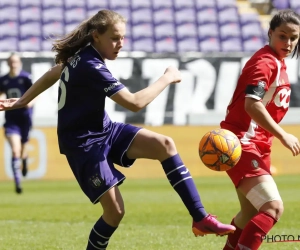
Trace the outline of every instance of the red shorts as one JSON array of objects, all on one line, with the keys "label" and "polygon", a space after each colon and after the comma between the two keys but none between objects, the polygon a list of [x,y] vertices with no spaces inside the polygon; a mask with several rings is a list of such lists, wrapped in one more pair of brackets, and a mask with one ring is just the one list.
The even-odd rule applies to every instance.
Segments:
[{"label": "red shorts", "polygon": [[262,155],[257,151],[247,151],[243,150],[242,155],[239,161],[236,166],[235,166],[231,169],[227,171],[227,173],[231,179],[236,188],[237,188],[239,184],[242,179],[248,177],[252,177],[264,175],[271,175],[271,163],[270,154],[266,154]]}]

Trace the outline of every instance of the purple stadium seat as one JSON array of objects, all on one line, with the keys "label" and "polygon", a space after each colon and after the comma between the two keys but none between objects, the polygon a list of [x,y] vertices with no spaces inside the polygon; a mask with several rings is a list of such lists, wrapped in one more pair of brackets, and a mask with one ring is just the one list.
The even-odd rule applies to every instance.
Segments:
[{"label": "purple stadium seat", "polygon": [[35,21],[39,21],[41,20],[42,12],[41,8],[36,6],[32,6],[30,7],[26,7],[19,10],[19,20],[20,22]]},{"label": "purple stadium seat", "polygon": [[130,0],[111,0],[109,1],[110,7],[111,9],[120,8],[125,8],[123,7],[130,8]]},{"label": "purple stadium seat", "polygon": [[131,11],[129,7],[119,7],[121,8],[115,7],[117,8],[112,9],[117,12],[127,19],[128,20],[130,21],[131,17]]},{"label": "purple stadium seat", "polygon": [[174,24],[175,23],[162,23],[155,26],[154,25],[154,30],[155,38],[157,39],[161,39],[163,37],[175,37],[176,35]]},{"label": "purple stadium seat", "polygon": [[86,9],[84,8],[72,8],[68,9],[65,9],[64,13],[65,23],[80,22],[86,18]]},{"label": "purple stadium seat", "polygon": [[91,10],[96,9],[97,11],[97,12],[101,9],[108,9],[108,8],[109,5],[108,0],[100,0],[102,1],[96,0],[87,0],[86,3],[87,10]]},{"label": "purple stadium seat", "polygon": [[199,10],[209,8],[216,8],[216,4],[215,0],[206,1],[202,0],[195,0],[196,8],[197,9]]},{"label": "purple stadium seat", "polygon": [[288,3],[292,0],[272,0],[272,2],[273,6],[277,9],[285,9],[290,8],[290,3]]},{"label": "purple stadium seat", "polygon": [[155,51],[159,53],[166,52],[176,52],[177,50],[177,43],[175,38],[173,37],[165,37],[160,39],[159,39],[155,41]]},{"label": "purple stadium seat", "polygon": [[152,0],[152,5],[154,10],[156,10],[162,8],[173,8],[173,4],[172,0]]},{"label": "purple stadium seat", "polygon": [[52,21],[64,21],[64,9],[61,7],[49,7],[51,8],[47,8],[42,11],[42,20],[44,23]]},{"label": "purple stadium seat", "polygon": [[85,8],[85,0],[64,0],[64,4],[65,8]]},{"label": "purple stadium seat", "polygon": [[171,8],[164,8],[156,10],[153,13],[153,22],[156,24],[164,22],[174,22],[174,16],[173,9]]},{"label": "purple stadium seat", "polygon": [[262,27],[260,23],[248,23],[250,24],[246,24],[241,27],[242,33],[242,35],[243,39],[247,39],[247,38],[255,36],[256,37],[261,37],[263,36]]},{"label": "purple stadium seat", "polygon": [[256,23],[254,22],[258,23],[260,22],[259,15],[256,13],[244,13],[239,16],[240,22],[242,26],[249,23]]},{"label": "purple stadium seat", "polygon": [[232,8],[227,8],[223,9],[218,12],[218,19],[220,24],[223,24],[229,22],[239,22],[239,15],[236,7],[230,7]]},{"label": "purple stadium seat", "polygon": [[240,38],[236,37],[232,37],[221,41],[221,47],[223,52],[229,52],[233,51],[238,52],[242,52],[243,50],[243,48],[242,43]]},{"label": "purple stadium seat", "polygon": [[244,40],[243,43],[244,51],[250,52],[254,52],[258,50],[263,47],[265,43],[264,42],[262,38],[260,37],[253,37],[247,40]]},{"label": "purple stadium seat", "polygon": [[41,7],[41,0],[20,0],[20,7],[22,8],[26,7],[33,6]]},{"label": "purple stadium seat", "polygon": [[5,6],[18,6],[19,4],[19,0],[1,0],[0,3],[0,8],[4,7]]},{"label": "purple stadium seat", "polygon": [[41,42],[40,37],[27,37],[29,38],[19,39],[19,44],[18,42],[19,47],[19,51],[40,51],[41,49]]},{"label": "purple stadium seat", "polygon": [[41,42],[41,51],[51,51],[53,44],[52,46],[52,41],[49,39],[43,39]]},{"label": "purple stadium seat", "polygon": [[0,38],[8,36],[17,36],[19,33],[19,23],[15,21],[9,21],[1,23],[0,24]]},{"label": "purple stadium seat", "polygon": [[19,27],[19,35],[21,38],[26,37],[32,36],[37,37],[42,35],[41,22],[35,21],[31,21],[33,22],[28,22],[20,24]]},{"label": "purple stadium seat", "polygon": [[219,37],[219,29],[218,24],[214,23],[208,23],[210,24],[200,25],[198,27],[198,36],[200,39],[201,40],[208,37]]},{"label": "purple stadium seat", "polygon": [[174,5],[173,3],[174,8],[178,10],[178,9],[185,8],[195,8],[195,5],[194,0],[174,0]]},{"label": "purple stadium seat", "polygon": [[186,37],[193,37],[197,38],[198,36],[197,27],[195,23],[185,23],[176,26],[176,31],[177,37],[178,39],[182,39]]},{"label": "purple stadium seat", "polygon": [[131,38],[127,37],[125,37],[123,46],[122,51],[131,51],[132,49],[132,47]]},{"label": "purple stadium seat", "polygon": [[290,0],[290,6],[292,9],[296,9],[300,8],[300,1],[298,0]]},{"label": "purple stadium seat", "polygon": [[72,22],[64,25],[64,34],[70,33],[72,31],[81,23],[79,22]]},{"label": "purple stadium seat", "polygon": [[218,16],[216,8],[208,8],[200,10],[197,13],[197,21],[199,25],[207,23],[217,23],[218,21]]},{"label": "purple stadium seat", "polygon": [[200,41],[199,46],[200,51],[203,52],[217,52],[221,50],[221,48],[219,38],[215,37],[211,37],[213,38],[208,38],[204,40]]},{"label": "purple stadium seat", "polygon": [[194,52],[199,51],[198,39],[194,37],[190,37],[185,39],[179,40],[177,42],[178,52]]},{"label": "purple stadium seat", "polygon": [[42,6],[43,8],[56,7],[63,7],[64,5],[64,0],[42,0]]},{"label": "purple stadium seat", "polygon": [[152,5],[151,0],[131,0],[131,6],[132,10],[138,9],[141,8],[151,8]]},{"label": "purple stadium seat", "polygon": [[131,15],[131,22],[132,24],[136,24],[146,22],[152,22],[153,19],[152,14],[152,10],[148,8],[138,8],[140,9],[132,10]]},{"label": "purple stadium seat", "polygon": [[196,22],[196,14],[194,8],[183,8],[179,10],[176,10],[174,14],[175,14],[175,22],[178,24],[188,22]]},{"label": "purple stadium seat", "polygon": [[90,17],[96,14],[97,14],[97,12],[101,9],[94,8],[96,9],[93,9],[87,10],[86,15],[86,17]]},{"label": "purple stadium seat", "polygon": [[0,47],[2,52],[9,51],[9,52],[13,51],[17,51],[18,49],[18,38],[16,37],[8,37],[0,39]]},{"label": "purple stadium seat", "polygon": [[217,7],[220,11],[221,10],[226,8],[237,7],[237,5],[236,0],[216,0]]},{"label": "purple stadium seat", "polygon": [[132,50],[135,51],[153,52],[154,52],[154,42],[152,38],[140,38],[142,39],[137,39],[132,41]]},{"label": "purple stadium seat", "polygon": [[239,23],[227,23],[223,25],[220,25],[220,37],[223,39],[230,37],[241,37],[241,31]]},{"label": "purple stadium seat", "polygon": [[132,26],[130,22],[127,22],[126,25],[126,33],[125,37],[130,37],[132,33]]},{"label": "purple stadium seat", "polygon": [[59,35],[59,36],[64,34],[65,30],[64,29],[64,23],[60,22],[49,22],[51,23],[47,23],[42,26],[42,36],[47,39],[49,37],[50,37],[54,36]]},{"label": "purple stadium seat", "polygon": [[133,39],[135,39],[145,37],[150,37],[152,38],[154,36],[153,25],[152,23],[140,23],[142,24],[133,25],[131,29],[131,34]]},{"label": "purple stadium seat", "polygon": [[8,6],[6,7],[2,7],[0,10],[0,23],[6,21],[18,21],[19,17],[19,14],[18,7],[12,6]]}]

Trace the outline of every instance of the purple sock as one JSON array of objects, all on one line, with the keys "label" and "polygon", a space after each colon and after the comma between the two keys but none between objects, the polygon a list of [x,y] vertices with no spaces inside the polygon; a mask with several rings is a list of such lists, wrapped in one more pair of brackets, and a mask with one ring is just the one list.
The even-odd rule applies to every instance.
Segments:
[{"label": "purple sock", "polygon": [[20,159],[18,158],[14,158],[13,156],[12,161],[12,169],[15,183],[17,187],[20,187],[21,181],[20,164]]},{"label": "purple sock", "polygon": [[96,222],[96,223],[92,229],[89,236],[88,244],[86,250],[105,250],[107,247],[111,236],[117,228],[118,227],[113,227],[109,225],[104,221],[102,217]]},{"label": "purple sock", "polygon": [[197,222],[201,220],[208,215],[205,210],[194,182],[191,175],[189,171],[183,163],[179,155],[177,154],[165,160],[161,163],[169,181],[172,186],[179,195],[189,212],[193,219]]}]

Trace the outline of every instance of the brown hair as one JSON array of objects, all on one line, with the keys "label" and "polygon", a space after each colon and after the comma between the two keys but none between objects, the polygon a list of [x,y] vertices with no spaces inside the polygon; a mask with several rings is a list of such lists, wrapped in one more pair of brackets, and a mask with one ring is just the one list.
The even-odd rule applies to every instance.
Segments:
[{"label": "brown hair", "polygon": [[92,33],[97,30],[99,34],[105,33],[110,26],[116,23],[121,22],[126,23],[126,19],[122,16],[114,11],[108,10],[101,10],[93,16],[88,19],[84,21],[74,30],[68,34],[67,34],[61,38],[55,40],[53,44],[52,51],[56,52],[55,61],[56,64],[66,64],[67,60],[71,57],[78,51],[89,43],[93,41]]},{"label": "brown hair", "polygon": [[[284,10],[281,10],[276,13],[273,17],[270,22],[270,29],[273,30],[274,30],[282,24],[285,23],[292,23],[299,26],[300,28],[300,17],[297,13],[292,10],[288,9]],[[297,56],[297,59],[300,54],[300,37],[294,51],[292,57]]]}]

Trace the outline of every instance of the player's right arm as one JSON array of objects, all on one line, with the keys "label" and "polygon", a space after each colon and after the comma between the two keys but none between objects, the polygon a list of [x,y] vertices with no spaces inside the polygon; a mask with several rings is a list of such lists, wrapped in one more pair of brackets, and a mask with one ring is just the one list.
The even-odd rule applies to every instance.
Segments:
[{"label": "player's right arm", "polygon": [[264,61],[260,60],[257,61],[245,69],[245,72],[242,72],[249,76],[248,80],[248,84],[245,91],[245,99],[244,108],[248,115],[261,127],[273,135],[281,141],[284,146],[291,150],[294,156],[298,155],[300,152],[300,146],[299,141],[296,137],[292,135],[287,133],[280,125],[276,123],[263,104],[262,100],[266,92],[268,91],[270,83],[274,82],[276,75],[277,77],[278,67],[274,59],[266,57]]},{"label": "player's right arm", "polygon": [[21,108],[25,106],[36,97],[43,92],[53,85],[59,80],[62,70],[62,65],[57,65],[53,67],[48,71],[33,84],[24,94],[21,98],[12,98],[4,100],[0,100],[0,111],[7,110],[16,109]]},{"label": "player's right arm", "polygon": [[112,96],[110,98],[117,103],[123,107],[131,111],[136,112],[144,108],[150,103],[169,85],[173,83],[177,83],[181,81],[181,77],[180,72],[177,68],[173,67],[168,67],[164,73],[157,81],[145,88],[135,93],[131,93],[127,88],[124,88]]}]

